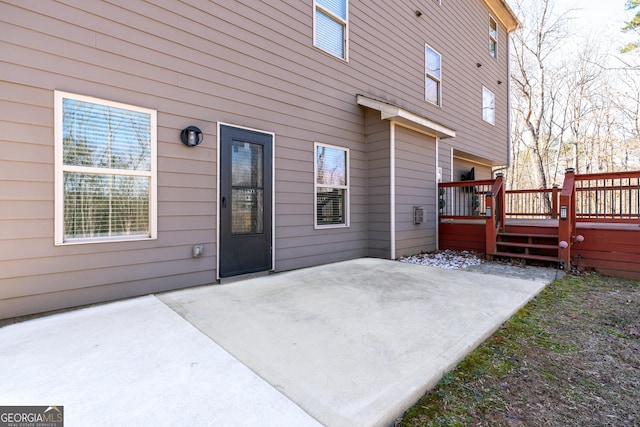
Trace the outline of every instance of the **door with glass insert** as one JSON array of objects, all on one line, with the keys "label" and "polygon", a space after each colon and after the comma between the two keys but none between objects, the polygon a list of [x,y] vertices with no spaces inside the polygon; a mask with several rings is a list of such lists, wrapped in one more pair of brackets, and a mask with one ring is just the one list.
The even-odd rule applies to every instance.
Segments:
[{"label": "door with glass insert", "polygon": [[219,275],[221,278],[273,269],[272,268],[272,135],[244,129],[221,125],[220,132],[220,229]]}]

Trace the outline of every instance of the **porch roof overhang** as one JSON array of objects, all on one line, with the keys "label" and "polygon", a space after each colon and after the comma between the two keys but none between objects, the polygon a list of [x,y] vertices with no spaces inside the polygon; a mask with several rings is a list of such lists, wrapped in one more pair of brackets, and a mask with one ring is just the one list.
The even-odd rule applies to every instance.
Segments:
[{"label": "porch roof overhang", "polygon": [[459,150],[454,148],[453,151],[453,157],[456,158],[469,161],[471,162],[480,164],[485,166],[494,167],[504,166],[506,159],[501,161],[499,160],[494,160],[484,157]]},{"label": "porch roof overhang", "polygon": [[357,104],[369,108],[380,111],[382,120],[389,120],[420,131],[427,134],[441,138],[452,138],[456,136],[456,132],[452,129],[419,115],[389,103],[371,98],[363,95],[357,95]]}]

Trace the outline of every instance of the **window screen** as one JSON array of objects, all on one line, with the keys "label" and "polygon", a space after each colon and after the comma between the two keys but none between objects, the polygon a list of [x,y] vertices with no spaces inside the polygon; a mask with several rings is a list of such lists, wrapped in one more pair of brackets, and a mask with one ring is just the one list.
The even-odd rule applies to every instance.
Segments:
[{"label": "window screen", "polygon": [[482,89],[482,114],[483,120],[492,124],[495,124],[495,94],[486,88],[484,86]]},{"label": "window screen", "polygon": [[56,92],[57,126],[56,150],[57,184],[60,188],[56,201],[58,219],[56,241],[62,243],[86,239],[97,240],[110,240],[124,238],[150,238],[155,236],[154,204],[155,184],[155,137],[156,115],[155,111],[74,95]]},{"label": "window screen", "polygon": [[314,19],[314,40],[316,46],[336,56],[346,60],[347,56],[346,48],[347,42],[347,0],[316,0],[315,4]]},{"label": "window screen", "polygon": [[315,218],[315,226],[348,226],[348,220],[348,149],[321,144],[316,144],[315,161],[315,203],[316,207]]},{"label": "window screen", "polygon": [[441,55],[427,45],[425,47],[425,99],[429,102],[437,105],[441,105]]}]

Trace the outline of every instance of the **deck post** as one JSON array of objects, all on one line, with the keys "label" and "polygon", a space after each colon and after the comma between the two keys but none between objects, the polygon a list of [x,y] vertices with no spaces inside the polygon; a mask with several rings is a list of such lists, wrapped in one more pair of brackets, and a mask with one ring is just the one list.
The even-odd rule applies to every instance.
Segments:
[{"label": "deck post", "polygon": [[553,219],[557,219],[558,217],[558,196],[559,188],[558,184],[554,184],[552,188],[552,207],[551,218]]},{"label": "deck post", "polygon": [[504,186],[504,174],[499,172],[496,176],[496,183],[495,187],[499,189],[498,194],[496,194],[496,225],[496,233],[500,229],[504,228],[506,219],[506,192]]},{"label": "deck post", "polygon": [[560,200],[558,226],[559,246],[558,251],[559,264],[566,269],[570,269],[571,252],[571,248],[573,241],[572,236],[576,219],[575,206],[575,172],[573,168],[566,169],[564,181],[560,196]]},{"label": "deck post", "polygon": [[496,252],[496,236],[494,222],[495,211],[494,208],[494,196],[492,192],[488,191],[485,196],[486,211],[485,238],[485,255],[486,259],[491,260],[492,258],[492,254]]},{"label": "deck post", "polygon": [[499,228],[503,226],[505,218],[503,178],[503,174],[497,174],[491,191],[486,192],[485,197],[485,216],[486,220],[485,231],[485,255],[488,260],[492,259],[492,255],[497,251],[496,241]]}]

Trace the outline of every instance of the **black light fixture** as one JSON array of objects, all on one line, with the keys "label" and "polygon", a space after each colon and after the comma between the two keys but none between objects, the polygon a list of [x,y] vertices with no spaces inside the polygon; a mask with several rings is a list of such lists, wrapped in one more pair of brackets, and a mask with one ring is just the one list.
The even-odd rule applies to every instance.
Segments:
[{"label": "black light fixture", "polygon": [[568,217],[568,207],[566,206],[561,206],[560,209],[560,219],[562,220],[566,220]]},{"label": "black light fixture", "polygon": [[202,131],[197,127],[193,126],[189,126],[181,131],[180,136],[182,143],[190,147],[196,146],[200,144],[203,140],[203,136]]}]

